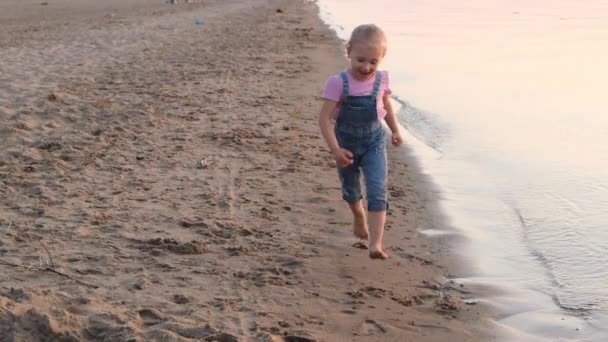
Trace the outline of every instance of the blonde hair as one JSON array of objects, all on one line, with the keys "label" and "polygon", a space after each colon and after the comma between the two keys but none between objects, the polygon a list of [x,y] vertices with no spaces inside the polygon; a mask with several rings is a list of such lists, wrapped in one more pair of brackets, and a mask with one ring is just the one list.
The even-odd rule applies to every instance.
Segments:
[{"label": "blonde hair", "polygon": [[364,42],[376,42],[381,44],[385,52],[387,47],[387,40],[384,31],[374,24],[364,24],[356,27],[351,34],[351,36],[347,44],[347,49],[350,49],[354,44]]}]

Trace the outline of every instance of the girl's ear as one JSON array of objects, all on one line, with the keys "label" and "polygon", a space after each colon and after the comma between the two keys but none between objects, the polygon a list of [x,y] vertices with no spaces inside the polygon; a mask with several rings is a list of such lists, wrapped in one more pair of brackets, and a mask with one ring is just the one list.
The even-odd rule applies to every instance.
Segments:
[{"label": "girl's ear", "polygon": [[351,49],[351,45],[352,44],[348,43],[346,45],[347,56],[350,57]]}]

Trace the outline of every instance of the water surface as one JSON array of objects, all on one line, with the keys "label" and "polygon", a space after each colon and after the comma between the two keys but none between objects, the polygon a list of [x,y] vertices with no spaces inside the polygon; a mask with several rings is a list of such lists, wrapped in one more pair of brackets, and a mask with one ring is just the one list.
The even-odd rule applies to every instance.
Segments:
[{"label": "water surface", "polygon": [[380,9],[376,0],[320,0],[322,16],[335,27],[341,37],[346,38],[355,25],[373,20],[389,34],[389,49],[383,67],[390,71],[393,92],[405,104],[400,111],[401,119],[416,141],[411,141],[425,169],[443,191],[442,207],[455,227],[472,239],[467,252],[474,257],[477,276],[463,281],[498,285],[507,290],[507,295],[485,299],[505,312],[495,323],[511,333],[511,340],[530,341],[539,340],[608,341],[608,168],[608,118],[605,101],[608,76],[608,1],[531,0],[527,1],[469,0],[456,2],[445,0],[384,0]]}]

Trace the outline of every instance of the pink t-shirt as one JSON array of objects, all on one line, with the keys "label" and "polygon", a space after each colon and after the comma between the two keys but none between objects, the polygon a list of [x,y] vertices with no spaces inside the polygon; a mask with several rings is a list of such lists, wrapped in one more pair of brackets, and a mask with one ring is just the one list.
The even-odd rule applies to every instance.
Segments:
[{"label": "pink t-shirt", "polygon": [[[326,99],[338,102],[337,108],[333,118],[337,118],[343,98],[343,81],[339,73],[336,75],[332,76],[327,80],[322,97]],[[360,96],[369,95],[372,93],[376,75],[365,81],[361,81],[354,79],[347,71],[347,76],[349,84],[350,95],[355,96]],[[383,102],[383,96],[391,95],[392,93],[389,87],[389,79],[387,71],[378,71],[381,73],[382,77],[380,88],[378,93],[377,104],[378,119],[382,120],[387,113]]]}]

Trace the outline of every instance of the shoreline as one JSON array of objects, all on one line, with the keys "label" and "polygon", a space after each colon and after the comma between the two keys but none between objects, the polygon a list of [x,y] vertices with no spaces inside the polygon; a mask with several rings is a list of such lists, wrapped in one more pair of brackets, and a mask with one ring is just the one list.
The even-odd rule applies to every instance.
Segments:
[{"label": "shoreline", "polygon": [[[132,16],[121,14],[118,0],[105,8],[85,11],[90,18],[64,22],[60,15],[44,31],[30,31],[27,20],[11,28],[12,36],[0,36],[0,45],[12,47],[1,52],[8,85],[0,91],[10,96],[0,100],[1,139],[7,144],[0,166],[1,231],[6,235],[0,244],[0,260],[22,265],[50,265],[75,279],[100,286],[94,289],[53,274],[0,265],[6,276],[0,283],[0,331],[16,339],[48,337],[99,340],[214,340],[280,341],[298,338],[321,341],[490,341],[486,307],[464,305],[459,296],[468,289],[445,278],[449,244],[434,242],[417,232],[422,225],[447,223],[433,205],[433,191],[408,149],[390,149],[389,187],[391,205],[385,237],[389,261],[370,261],[365,251],[353,247],[348,208],[341,199],[335,169],[317,128],[320,89],[327,77],[346,65],[338,38],[319,18],[317,6],[304,0],[207,1],[169,6],[142,0]],[[66,6],[87,6],[87,2],[61,1]]]}]

